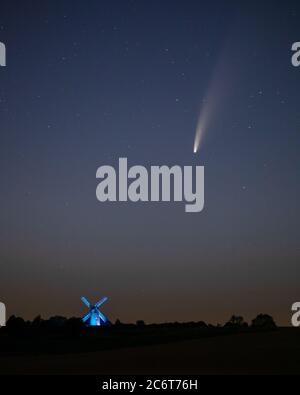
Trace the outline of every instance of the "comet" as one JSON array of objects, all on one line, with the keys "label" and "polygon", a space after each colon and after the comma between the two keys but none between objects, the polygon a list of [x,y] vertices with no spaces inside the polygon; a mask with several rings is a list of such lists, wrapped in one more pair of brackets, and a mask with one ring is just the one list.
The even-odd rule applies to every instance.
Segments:
[{"label": "comet", "polygon": [[203,141],[204,135],[205,129],[206,131],[207,124],[206,120],[207,120],[208,109],[206,108],[204,108],[203,112],[200,114],[197,125],[195,134],[194,149],[194,154],[197,154],[200,148]]},{"label": "comet", "polygon": [[[212,74],[212,78],[201,107],[195,133],[194,148],[193,147],[194,154],[197,154],[200,150],[203,144],[205,135],[207,134],[208,129],[210,129],[215,118],[220,115],[220,111],[228,101],[228,96],[233,92],[233,83],[232,79],[234,67],[232,61],[232,57],[229,55],[233,52],[226,45],[221,54]],[[233,78],[236,79],[236,71]]]},{"label": "comet", "polygon": [[214,114],[218,113],[218,105],[221,95],[219,91],[221,86],[219,79],[219,75],[215,76],[208,92],[206,98],[203,102],[196,128],[194,144],[194,154],[197,154],[202,146],[205,135],[210,126],[213,119]]},{"label": "comet", "polygon": [[202,145],[206,131],[208,128],[212,118],[215,106],[215,101],[211,95],[212,90],[209,95],[209,100],[205,101],[199,116],[195,134],[194,147],[194,154],[198,153]]},{"label": "comet", "polygon": [[203,132],[201,128],[199,127],[197,127],[196,132],[194,146],[194,154],[197,154],[199,149],[202,138]]}]

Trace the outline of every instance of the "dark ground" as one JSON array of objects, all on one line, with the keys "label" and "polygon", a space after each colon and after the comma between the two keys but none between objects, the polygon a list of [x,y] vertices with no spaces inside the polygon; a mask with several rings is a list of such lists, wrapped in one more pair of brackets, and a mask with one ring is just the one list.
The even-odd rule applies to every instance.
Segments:
[{"label": "dark ground", "polygon": [[0,374],[94,374],[98,375],[105,374],[144,374],[148,375],[155,374],[169,375],[181,374],[300,374],[300,330],[291,328],[282,328],[272,332],[260,332],[220,335],[185,341],[177,340],[171,343],[132,347],[125,346],[92,352],[84,352],[78,347],[79,352],[53,353],[39,353],[27,351],[0,352]]}]

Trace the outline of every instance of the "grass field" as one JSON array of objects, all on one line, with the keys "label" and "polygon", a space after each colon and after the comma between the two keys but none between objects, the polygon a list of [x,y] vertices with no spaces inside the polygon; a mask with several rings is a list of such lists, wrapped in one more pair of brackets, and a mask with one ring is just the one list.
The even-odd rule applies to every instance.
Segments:
[{"label": "grass field", "polygon": [[18,351],[0,353],[0,374],[94,374],[98,375],[105,374],[165,374],[172,374],[300,374],[300,329],[282,328],[273,332],[230,334],[223,336],[214,336],[184,341],[178,340],[170,343],[142,346],[114,348],[92,352],[77,351],[65,353],[37,353]]}]

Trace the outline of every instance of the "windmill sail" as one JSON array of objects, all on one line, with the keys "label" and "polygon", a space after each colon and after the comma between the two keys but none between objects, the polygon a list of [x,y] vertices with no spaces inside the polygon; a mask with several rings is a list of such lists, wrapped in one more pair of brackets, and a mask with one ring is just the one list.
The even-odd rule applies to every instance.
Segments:
[{"label": "windmill sail", "polygon": [[91,305],[91,303],[84,297],[80,298],[84,304],[88,307],[90,311],[89,312],[86,316],[82,318],[82,320],[86,325],[94,327],[95,326],[101,326],[107,324],[108,321],[104,314],[99,310],[99,307],[106,303],[108,299],[109,298],[105,297],[98,301],[95,305]]}]

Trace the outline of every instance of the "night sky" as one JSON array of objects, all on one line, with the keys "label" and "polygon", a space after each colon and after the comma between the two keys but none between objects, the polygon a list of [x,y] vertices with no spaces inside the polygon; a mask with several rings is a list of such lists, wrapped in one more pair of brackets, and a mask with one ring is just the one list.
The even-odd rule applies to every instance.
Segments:
[{"label": "night sky", "polygon": [[[300,69],[291,66],[292,44],[300,39],[300,1],[100,0],[54,0],[32,1],[0,0],[0,39],[7,47],[7,67],[0,67],[0,300],[7,305],[8,313],[32,319],[37,315],[85,315],[86,309],[79,298],[84,295],[93,302],[107,295],[111,300],[102,310],[113,321],[133,322],[143,318],[146,322],[189,321],[225,322],[233,314],[243,315],[248,321],[260,313],[269,313],[281,324],[289,324],[291,304],[299,300],[300,278],[299,208],[300,186]],[[96,169],[103,165],[117,166],[119,157],[127,157],[130,165],[205,166],[205,210],[199,214],[185,214],[183,203],[99,203],[96,198]],[[193,154],[194,135],[199,115],[207,100],[213,100],[213,115],[205,133],[205,138],[198,154]]]}]

